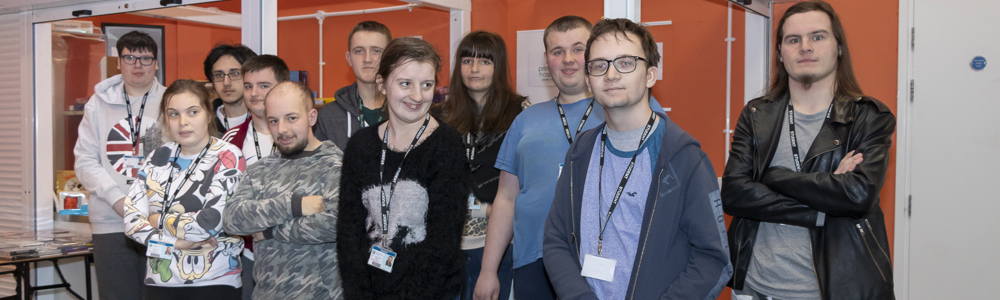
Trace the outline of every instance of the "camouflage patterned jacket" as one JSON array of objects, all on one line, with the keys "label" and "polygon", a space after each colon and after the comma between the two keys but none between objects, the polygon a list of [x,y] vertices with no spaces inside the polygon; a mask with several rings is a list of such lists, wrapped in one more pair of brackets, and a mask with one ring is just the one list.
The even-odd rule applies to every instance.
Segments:
[{"label": "camouflage patterned jacket", "polygon": [[[223,224],[226,232],[245,236],[262,231],[267,239],[255,243],[254,250],[256,261],[254,269],[254,278],[256,282],[253,299],[342,299],[340,278],[336,256],[336,218],[338,206],[342,151],[331,142],[325,141],[318,149],[287,157],[270,156],[260,160],[248,168],[245,176],[223,215]],[[323,195],[326,211],[315,215],[302,216],[301,204],[302,196]]]}]

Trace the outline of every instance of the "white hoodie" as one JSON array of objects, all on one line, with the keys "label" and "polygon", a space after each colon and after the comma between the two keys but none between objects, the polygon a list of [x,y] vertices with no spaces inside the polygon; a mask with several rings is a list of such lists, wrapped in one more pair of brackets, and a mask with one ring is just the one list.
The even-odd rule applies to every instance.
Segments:
[{"label": "white hoodie", "polygon": [[[124,96],[124,83],[121,75],[117,75],[99,82],[95,87],[95,92],[86,105],[83,118],[78,129],[79,136],[74,149],[76,177],[91,194],[88,206],[88,213],[94,234],[101,234],[123,232],[123,218],[114,211],[112,205],[126,196],[130,183],[135,177],[134,171],[125,167],[125,155],[132,155],[132,141]],[[161,99],[166,88],[154,79],[154,83],[149,91],[142,117],[139,137],[142,151],[139,155],[145,157],[152,151],[163,144],[163,138],[158,125],[158,115]],[[129,96],[133,120],[138,116],[143,97]]]}]

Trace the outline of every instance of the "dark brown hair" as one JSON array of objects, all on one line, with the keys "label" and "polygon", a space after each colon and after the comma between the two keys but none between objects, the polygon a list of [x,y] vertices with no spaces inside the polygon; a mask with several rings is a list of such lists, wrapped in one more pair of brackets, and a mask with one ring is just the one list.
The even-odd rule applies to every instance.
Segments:
[{"label": "dark brown hair", "polygon": [[569,15],[558,18],[554,21],[544,30],[543,37],[543,43],[546,51],[549,51],[547,38],[551,32],[566,32],[578,28],[585,28],[588,32],[592,30],[593,26],[589,21],[581,17],[573,15]]},{"label": "dark brown hair", "polygon": [[172,97],[184,93],[190,93],[199,98],[199,103],[208,117],[208,121],[206,124],[208,128],[208,134],[211,136],[219,136],[218,130],[214,124],[216,117],[212,107],[211,99],[208,91],[203,83],[188,79],[178,79],[171,84],[164,92],[160,104],[159,115],[158,119],[161,129],[164,133],[168,133],[166,119],[166,110]]},{"label": "dark brown hair", "polygon": [[213,47],[203,63],[204,73],[209,82],[213,82],[213,67],[216,62],[224,56],[231,56],[241,65],[250,58],[256,56],[257,54],[247,46],[240,44],[233,45],[224,43],[220,43]]},{"label": "dark brown hair", "polygon": [[[463,135],[472,132],[493,133],[501,133],[506,131],[521,110],[521,103],[527,98],[517,94],[511,84],[506,46],[502,38],[498,34],[484,31],[475,31],[466,35],[460,43],[456,52],[453,72],[451,78],[448,100],[434,107],[435,112],[443,118],[444,122],[453,127]],[[494,69],[492,77],[492,83],[485,94],[483,108],[480,110],[463,82],[461,66],[462,59],[470,57],[488,59],[493,63]]]},{"label": "dark brown hair", "polygon": [[787,10],[779,21],[775,38],[774,58],[772,60],[772,66],[770,83],[766,93],[761,97],[767,99],[778,99],[789,92],[789,76],[782,62],[778,59],[784,34],[783,26],[787,18],[795,14],[816,11],[824,12],[830,19],[833,35],[838,43],[840,54],[838,58],[835,81],[835,98],[844,96],[852,98],[863,96],[863,93],[853,71],[850,53],[845,32],[839,18],[830,4],[822,1],[806,1],[795,4]]},{"label": "dark brown hair", "polygon": [[280,58],[273,55],[263,54],[251,58],[242,64],[242,74],[246,75],[248,73],[261,71],[269,68],[274,73],[275,79],[279,82],[278,83],[290,80],[290,74],[289,69],[285,62]]},{"label": "dark brown hair", "polygon": [[348,36],[348,46],[351,47],[351,39],[353,38],[354,34],[360,31],[366,31],[379,33],[383,34],[388,41],[392,41],[392,36],[390,30],[384,24],[374,21],[369,20],[358,23],[355,27],[354,26]]},{"label": "dark brown hair", "polygon": [[585,54],[585,59],[589,62],[591,58],[589,55],[591,51],[591,46],[596,39],[606,34],[613,34],[616,38],[620,35],[625,39],[631,41],[627,34],[631,33],[640,38],[639,43],[643,50],[647,64],[647,68],[658,65],[660,58],[657,46],[653,37],[646,27],[636,23],[628,19],[622,18],[616,19],[603,19],[597,22],[592,29],[591,35],[587,42],[587,48]]}]

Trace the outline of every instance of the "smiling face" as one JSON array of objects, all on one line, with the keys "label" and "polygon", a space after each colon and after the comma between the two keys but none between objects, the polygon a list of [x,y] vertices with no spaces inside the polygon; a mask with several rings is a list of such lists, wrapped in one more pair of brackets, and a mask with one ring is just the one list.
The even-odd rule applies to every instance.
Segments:
[{"label": "smiling face", "polygon": [[[608,65],[606,74],[602,76],[587,76],[595,100],[606,109],[624,108],[639,104],[646,105],[642,101],[648,99],[647,92],[655,83],[657,66],[648,66],[647,61],[637,60],[634,71],[623,74],[619,72],[613,63]],[[639,43],[641,39],[632,33],[628,33],[628,40],[617,32],[610,32],[595,39],[591,45],[589,62],[597,59],[612,60],[620,57],[635,56],[645,59],[645,54]]]},{"label": "smiling face", "polygon": [[811,11],[788,16],[783,26],[783,35],[779,49],[779,56],[791,81],[806,85],[825,79],[832,79],[837,67],[839,52],[839,46],[832,32],[831,20],[828,15],[819,11]]},{"label": "smiling face", "polygon": [[378,78],[379,90],[386,96],[390,119],[394,119],[406,123],[421,122],[430,109],[432,103],[434,88],[436,84],[435,71],[435,66],[428,62],[410,60],[395,67],[386,79]]},{"label": "smiling face", "polygon": [[[159,69],[157,60],[154,59],[152,65],[146,66],[140,62],[141,58],[146,57],[154,57],[153,53],[147,50],[141,50],[135,51],[124,48],[120,54],[118,69],[121,71],[124,82],[129,85],[135,87],[146,87],[152,84],[154,80],[156,72]],[[128,56],[129,55],[134,56],[137,58],[134,64],[129,65],[125,63],[123,57]]]},{"label": "smiling face", "polygon": [[255,118],[266,118],[264,100],[268,93],[278,82],[273,70],[270,68],[246,73],[243,77],[244,97],[247,107]]},{"label": "smiling face", "polygon": [[494,64],[491,59],[470,57],[463,57],[461,61],[461,74],[463,83],[471,93],[484,93],[492,87],[494,74]]},{"label": "smiling face", "polygon": [[224,55],[215,62],[212,69],[213,76],[218,76],[218,74],[225,74],[221,81],[214,81],[213,86],[216,93],[223,101],[225,103],[231,104],[240,101],[244,96],[242,80],[233,81],[228,74],[235,72],[241,72],[241,65],[232,55]]},{"label": "smiling face", "polygon": [[388,38],[382,33],[371,31],[359,31],[354,33],[349,42],[349,50],[346,55],[349,64],[353,69],[358,81],[365,83],[373,83],[380,60],[383,51],[389,42]]},{"label": "smiling face", "polygon": [[308,145],[312,136],[312,127],[316,121],[317,112],[311,105],[310,99],[312,95],[305,95],[294,87],[295,83],[286,81],[273,89],[268,95],[265,104],[267,116],[268,128],[279,152],[284,156],[291,156],[302,152]]},{"label": "smiling face", "polygon": [[547,38],[548,48],[545,54],[549,71],[555,84],[560,91],[567,94],[580,94],[586,92],[585,77],[585,57],[586,43],[591,31],[583,27],[579,27],[564,32],[554,31],[549,34]]},{"label": "smiling face", "polygon": [[164,113],[165,118],[171,139],[175,142],[179,144],[184,152],[198,151],[207,144],[210,138],[209,133],[210,112],[208,108],[202,106],[203,101],[194,94],[189,92],[176,94],[169,98]]}]

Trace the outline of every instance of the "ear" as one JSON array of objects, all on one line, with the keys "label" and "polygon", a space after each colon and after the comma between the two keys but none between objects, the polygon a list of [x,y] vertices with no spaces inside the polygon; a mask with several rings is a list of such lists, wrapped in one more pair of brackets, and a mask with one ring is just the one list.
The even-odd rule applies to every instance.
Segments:
[{"label": "ear", "polygon": [[350,51],[346,51],[345,54],[345,59],[350,67],[353,67],[352,60],[351,62],[350,55]]},{"label": "ear", "polygon": [[309,115],[309,123],[311,129],[317,122],[318,118],[318,111],[314,108],[310,108]]},{"label": "ear", "polygon": [[652,66],[648,68],[647,67],[646,77],[647,75],[646,82],[646,88],[650,88],[654,86],[656,82],[658,71],[659,70],[657,66]]},{"label": "ear", "polygon": [[380,92],[384,95],[386,95],[386,89],[384,84],[384,80],[381,75],[376,75],[375,81],[377,90]]}]

